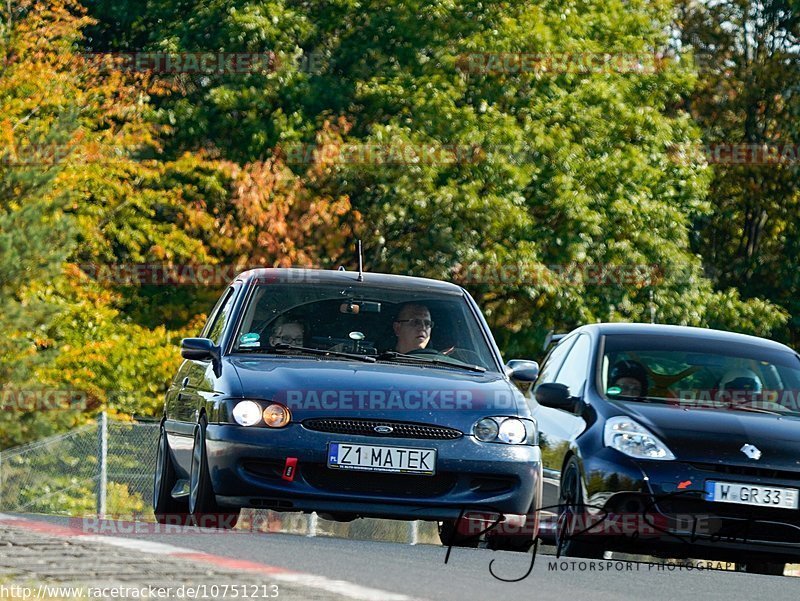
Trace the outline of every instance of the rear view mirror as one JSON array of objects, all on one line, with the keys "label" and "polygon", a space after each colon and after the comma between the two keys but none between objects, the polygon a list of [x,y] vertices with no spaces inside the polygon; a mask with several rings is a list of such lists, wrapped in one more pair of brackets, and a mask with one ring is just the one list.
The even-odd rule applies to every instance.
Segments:
[{"label": "rear view mirror", "polygon": [[362,312],[368,312],[379,313],[381,310],[381,302],[365,301],[348,301],[340,305],[340,312],[347,314],[358,314]]}]

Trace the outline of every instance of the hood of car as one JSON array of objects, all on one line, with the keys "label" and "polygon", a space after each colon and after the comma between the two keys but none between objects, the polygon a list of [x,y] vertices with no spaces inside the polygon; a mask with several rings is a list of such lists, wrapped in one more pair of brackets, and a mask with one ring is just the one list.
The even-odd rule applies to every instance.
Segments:
[{"label": "hood of car", "polygon": [[[619,404],[627,414],[649,429],[663,441],[680,461],[747,466],[781,469],[800,469],[800,418],[792,416],[780,416],[768,413],[723,409],[688,409],[666,405],[628,402]],[[746,446],[751,445],[755,450]]]},{"label": "hood of car", "polygon": [[490,415],[529,417],[530,412],[523,396],[502,374],[495,372],[478,373],[447,368],[383,363],[370,364],[358,362],[296,358],[248,357],[229,359],[241,382],[243,397],[275,401],[287,405],[298,422],[313,417],[337,418],[357,418],[428,423],[453,427],[467,433],[476,420]]}]

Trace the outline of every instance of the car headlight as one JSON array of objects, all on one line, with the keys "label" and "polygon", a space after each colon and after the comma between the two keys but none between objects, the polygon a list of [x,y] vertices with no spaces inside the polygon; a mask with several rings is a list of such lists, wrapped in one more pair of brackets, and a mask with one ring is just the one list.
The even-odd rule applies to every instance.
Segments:
[{"label": "car headlight", "polygon": [[604,435],[604,445],[615,449],[633,458],[660,460],[674,460],[675,456],[662,441],[647,429],[631,418],[620,416],[608,418],[605,424]]},{"label": "car headlight", "polygon": [[275,403],[268,406],[263,412],[263,418],[268,427],[279,428],[283,427],[289,423],[291,419],[291,413],[285,406]]},{"label": "car headlight", "polygon": [[497,422],[490,418],[484,418],[477,422],[474,427],[475,436],[480,440],[486,442],[493,441],[497,436],[499,429]]},{"label": "car headlight", "polygon": [[[528,437],[528,433],[525,424],[522,420],[510,417],[488,417],[480,420],[474,424],[473,429],[474,436],[479,440],[483,442],[499,442],[509,444],[522,444],[526,442]],[[536,439],[535,434],[532,439],[534,445]],[[532,429],[536,427],[531,423]]]},{"label": "car headlight", "polygon": [[498,438],[502,441],[509,444],[518,444],[524,441],[526,437],[526,430],[524,424],[520,421],[514,418],[510,418],[502,422],[499,429]]},{"label": "car headlight", "polygon": [[260,405],[253,401],[245,400],[237,403],[234,407],[232,413],[234,419],[239,425],[246,426],[252,426],[258,424],[262,418],[262,409]]}]

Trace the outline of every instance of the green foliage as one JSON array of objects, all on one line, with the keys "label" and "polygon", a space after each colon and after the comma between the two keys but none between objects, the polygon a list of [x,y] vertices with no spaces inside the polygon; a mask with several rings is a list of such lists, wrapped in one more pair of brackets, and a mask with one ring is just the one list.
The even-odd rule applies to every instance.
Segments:
[{"label": "green foliage", "polygon": [[[196,332],[225,282],[207,286],[138,285],[96,277],[91,267],[150,265],[311,265],[331,267],[349,259],[353,239],[363,238],[367,269],[459,280],[477,297],[506,356],[538,357],[545,333],[599,320],[649,321],[710,326],[770,336],[796,329],[797,252],[795,171],[787,169],[754,176],[746,169],[722,172],[700,162],[676,160],[674,150],[743,129],[758,140],[791,139],[797,100],[789,93],[797,65],[784,52],[755,62],[757,86],[749,86],[747,64],[737,61],[736,39],[718,23],[737,22],[736,3],[693,3],[664,0],[434,1],[152,0],[84,0],[57,0],[38,5],[32,0],[14,0],[1,8],[0,47],[6,59],[0,75],[0,253],[0,323],[10,335],[0,338],[0,384],[77,388],[87,394],[88,408],[34,415],[0,415],[0,445],[9,445],[83,422],[101,407],[122,414],[157,414],[169,378],[180,360],[176,347],[180,337]],[[88,61],[84,52],[258,53],[275,57],[270,68],[200,74],[127,72],[114,60]],[[726,75],[700,61],[700,77],[685,44],[675,58],[669,52],[675,4],[685,40],[721,38],[735,69]],[[14,164],[22,149],[45,142],[67,150],[49,164]],[[504,70],[498,56],[542,56],[547,69]],[[576,57],[621,56],[622,67],[583,68]],[[774,31],[796,31],[797,19],[776,24],[771,14]]]},{"label": "green foliage", "polygon": [[709,195],[714,211],[697,220],[697,234],[693,241],[694,250],[702,255],[705,267],[717,285],[736,287],[743,298],[767,298],[791,316],[776,334],[796,344],[800,336],[798,289],[800,285],[796,258],[800,240],[797,224],[800,213],[800,160],[798,156],[800,101],[797,91],[800,80],[800,8],[796,2],[770,0],[758,2],[725,0],[711,3],[682,0],[676,2],[682,54],[694,57],[699,70],[699,83],[687,100],[696,123],[700,126],[706,147],[766,147],[784,153],[788,147],[791,160],[784,163],[769,160],[746,164],[750,160],[742,153],[731,163],[716,163]]}]

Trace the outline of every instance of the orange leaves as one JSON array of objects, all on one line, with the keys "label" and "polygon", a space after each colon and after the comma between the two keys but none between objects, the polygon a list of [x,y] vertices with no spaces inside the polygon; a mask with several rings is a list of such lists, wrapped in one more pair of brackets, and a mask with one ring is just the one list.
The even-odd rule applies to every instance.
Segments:
[{"label": "orange leaves", "polygon": [[[225,238],[236,242],[229,251],[234,262],[247,265],[284,266],[321,266],[333,264],[351,246],[355,228],[361,221],[361,215],[353,209],[347,196],[332,196],[326,189],[326,179],[332,167],[329,163],[329,156],[319,152],[311,160],[304,174],[300,176],[294,173],[280,156],[241,167],[228,163],[232,180],[231,210],[221,218],[219,230]],[[349,130],[349,125],[341,118],[335,127],[327,122],[318,136],[318,144],[341,144],[341,133]]]}]

